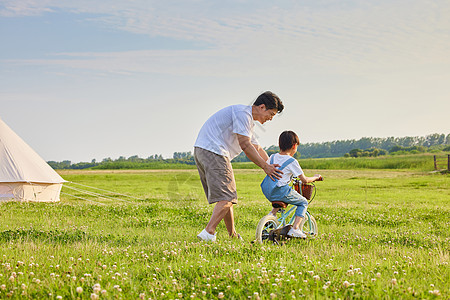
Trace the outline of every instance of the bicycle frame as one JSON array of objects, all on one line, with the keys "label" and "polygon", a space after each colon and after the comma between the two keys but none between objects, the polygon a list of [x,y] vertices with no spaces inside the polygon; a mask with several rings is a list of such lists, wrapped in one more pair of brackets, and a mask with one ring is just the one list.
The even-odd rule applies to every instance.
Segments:
[{"label": "bicycle frame", "polygon": [[[291,208],[286,212],[285,209],[281,209],[278,211],[282,214],[281,215],[278,219],[279,225],[277,228],[283,227],[287,225],[288,224],[293,224],[295,218],[295,214],[290,218],[289,222],[286,222],[286,221],[291,213],[296,209],[296,206],[292,205],[291,204]],[[310,214],[307,210],[306,213],[305,220],[309,221],[308,222],[309,228],[311,228],[311,221]]]},{"label": "bicycle frame", "polygon": [[[285,206],[276,212],[281,214],[280,217],[269,214],[263,217],[258,223],[256,230],[256,239],[259,243],[263,243],[269,238],[269,234],[272,230],[281,228],[287,225],[293,225],[295,219],[295,215],[294,210],[298,209],[295,205],[287,204],[292,206],[291,207]],[[317,236],[318,232],[318,228],[317,223],[313,215],[309,211],[305,211],[305,218],[300,222],[299,227],[307,237],[313,238]],[[300,185],[301,185],[301,181],[295,177],[290,185],[302,194],[303,190]],[[313,191],[305,189],[308,193],[304,197],[309,200],[307,204],[311,203],[315,196],[315,189]]]}]

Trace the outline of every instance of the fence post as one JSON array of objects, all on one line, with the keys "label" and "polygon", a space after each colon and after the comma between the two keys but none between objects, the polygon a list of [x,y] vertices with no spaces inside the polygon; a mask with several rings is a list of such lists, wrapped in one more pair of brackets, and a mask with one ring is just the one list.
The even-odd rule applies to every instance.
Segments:
[{"label": "fence post", "polygon": [[434,155],[434,169],[437,170],[437,162],[436,155]]},{"label": "fence post", "polygon": [[450,171],[450,154],[448,154],[448,162],[447,163],[448,171]]}]

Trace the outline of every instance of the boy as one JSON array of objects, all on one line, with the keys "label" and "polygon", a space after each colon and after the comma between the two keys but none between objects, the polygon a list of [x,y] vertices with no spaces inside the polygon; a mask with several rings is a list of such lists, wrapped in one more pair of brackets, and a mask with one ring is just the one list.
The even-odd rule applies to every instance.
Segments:
[{"label": "boy", "polygon": [[[304,183],[310,183],[318,180],[322,180],[322,176],[318,174],[314,175],[314,177],[306,177],[303,172],[297,160],[292,157],[297,151],[299,144],[299,137],[292,131],[284,131],[279,138],[279,144],[280,152],[271,155],[267,162],[271,164],[277,164],[281,166],[279,170],[283,171],[282,178],[274,180],[267,176],[260,185],[264,194],[269,201],[280,201],[297,206],[293,226],[287,236],[305,238],[307,236],[298,228],[304,219],[308,204],[308,200],[288,185],[292,178],[293,177],[297,177]],[[275,215],[280,208],[273,208],[271,214]]]}]

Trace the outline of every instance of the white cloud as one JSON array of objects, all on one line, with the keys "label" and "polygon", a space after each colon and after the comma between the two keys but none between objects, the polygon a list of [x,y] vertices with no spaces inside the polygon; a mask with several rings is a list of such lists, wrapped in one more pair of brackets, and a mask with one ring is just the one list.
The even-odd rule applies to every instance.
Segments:
[{"label": "white cloud", "polygon": [[89,18],[100,25],[138,34],[202,42],[210,46],[206,49],[194,51],[181,49],[176,51],[128,51],[120,53],[74,53],[79,58],[61,59],[61,55],[46,59],[13,61],[17,63],[25,63],[82,68],[93,70],[119,72],[146,72],[177,73],[210,76],[212,72],[217,75],[217,70],[223,70],[220,74],[235,76],[243,73],[235,69],[253,70],[250,74],[260,73],[261,69],[271,70],[275,68],[285,73],[291,73],[300,68],[343,68],[354,72],[362,68],[371,69],[425,63],[450,63],[450,37],[450,17],[450,5],[443,1],[428,2],[422,1],[401,1],[369,3],[354,2],[351,6],[341,7],[335,2],[329,2],[333,9],[324,6],[315,8],[292,4],[269,8],[255,4],[253,11],[226,10],[221,13],[203,1],[184,2],[118,1],[99,2],[95,1],[27,1],[4,1],[3,15],[12,12],[25,15],[62,10],[77,13],[90,13]]}]

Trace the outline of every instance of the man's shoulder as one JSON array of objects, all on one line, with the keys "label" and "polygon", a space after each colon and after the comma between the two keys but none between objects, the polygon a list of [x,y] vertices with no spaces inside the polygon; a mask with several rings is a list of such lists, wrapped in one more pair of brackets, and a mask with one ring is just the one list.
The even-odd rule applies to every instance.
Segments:
[{"label": "man's shoulder", "polygon": [[234,115],[236,116],[248,118],[252,116],[252,110],[251,106],[239,104],[237,104],[235,105],[230,106],[230,107],[233,112]]}]

